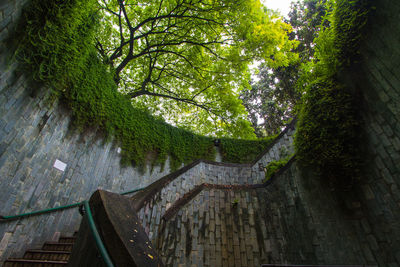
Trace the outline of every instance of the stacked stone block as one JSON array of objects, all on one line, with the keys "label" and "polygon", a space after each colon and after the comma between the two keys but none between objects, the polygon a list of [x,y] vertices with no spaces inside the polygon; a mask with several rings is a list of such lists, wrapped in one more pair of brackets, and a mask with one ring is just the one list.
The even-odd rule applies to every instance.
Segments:
[{"label": "stacked stone block", "polygon": [[365,241],[369,248],[363,248],[370,259],[375,258],[380,266],[400,266],[400,260],[400,155],[400,62],[400,28],[398,22],[400,10],[400,3],[388,0],[372,1],[375,8],[372,12],[364,40],[360,48],[360,64],[355,67],[355,74],[348,77],[355,89],[360,91],[363,132],[359,136],[363,139],[365,162],[365,167],[360,184],[357,188],[358,198],[365,217],[360,225],[365,233]]},{"label": "stacked stone block", "polygon": [[[175,179],[160,190],[147,202],[139,212],[139,216],[143,222],[144,227],[151,240],[155,240],[161,222],[161,218],[165,213],[175,202],[197,186],[205,183],[223,185],[233,185],[258,184],[262,183],[265,177],[264,169],[259,167],[260,165],[264,166],[272,160],[278,160],[282,157],[286,157],[293,150],[292,143],[292,137],[294,133],[294,128],[288,128],[279,137],[264,154],[260,155],[259,159],[252,164],[236,164],[209,162],[205,161],[201,162],[184,173]],[[289,151],[283,154],[281,151]]]},{"label": "stacked stone block", "polygon": [[[370,226],[363,216],[344,207],[337,197],[336,192],[332,192],[318,177],[311,173],[301,175],[295,161],[283,172],[276,176],[266,188],[241,190],[219,189],[205,189],[177,212],[174,216],[160,222],[157,236],[153,237],[153,242],[167,266],[258,266],[265,264],[345,265],[371,266],[398,266],[398,262],[387,257],[386,247],[380,242],[380,238],[371,234]],[[394,238],[386,236],[386,240]]]},{"label": "stacked stone block", "polygon": [[260,172],[261,169],[266,167],[270,162],[286,158],[294,155],[294,149],[293,142],[295,131],[295,121],[293,121],[280,135],[269,149],[258,159],[254,163],[252,167],[252,176],[254,180],[258,183],[262,182],[265,178],[265,172]]},{"label": "stacked stone block", "polygon": [[[148,202],[140,212],[143,224],[159,249],[166,262],[175,265],[219,266],[223,265],[242,266],[257,266],[262,263],[347,264],[378,264],[382,266],[400,266],[400,164],[400,75],[398,70],[400,62],[398,14],[400,14],[400,5],[397,1],[382,0],[373,2],[376,8],[369,26],[369,32],[360,48],[361,62],[357,71],[351,71],[345,81],[361,91],[363,132],[360,133],[368,156],[363,178],[357,186],[353,198],[339,197],[328,190],[311,174],[301,175],[295,164],[279,176],[268,188],[237,191],[205,189],[163,224],[162,216],[173,203],[197,185],[204,183],[235,185],[260,183],[264,178],[263,168],[269,163],[292,153],[293,127],[285,131],[265,154],[252,165],[227,165],[203,162],[169,183]],[[120,168],[118,146],[98,139],[95,132],[80,134],[69,131],[70,117],[69,112],[56,103],[48,103],[48,90],[30,87],[24,76],[16,72],[16,63],[7,61],[10,52],[4,42],[13,30],[25,0],[11,0],[0,3],[0,215],[8,215],[73,203],[86,199],[98,188],[119,192],[147,186],[169,172],[168,166],[162,173],[158,167],[152,172],[141,173],[132,167]],[[27,248],[50,239],[55,232],[71,233],[78,228],[80,217],[76,208],[0,224],[0,263],[9,256],[18,256]],[[57,159],[67,163],[65,171],[56,170],[53,165]],[[39,92],[35,97],[31,96],[33,91]]]},{"label": "stacked stone block", "polygon": [[0,48],[2,52],[5,47],[5,40],[8,38],[9,34],[13,32],[20,16],[22,11],[22,8],[27,1],[28,0],[10,0],[8,1],[3,1],[0,4]]},{"label": "stacked stone block", "polygon": [[[259,221],[257,216],[259,205],[256,190],[238,191],[211,189],[206,189],[194,198],[190,204],[185,206],[172,218],[165,222],[155,242],[159,252],[167,266],[260,266],[261,262],[266,262],[271,249],[270,241],[266,235],[264,222]],[[256,227],[256,222],[261,227]]]},{"label": "stacked stone block", "polygon": [[178,200],[191,190],[203,183],[222,184],[253,184],[253,180],[251,178],[251,167],[246,165],[228,166],[224,166],[220,164],[214,165],[213,163],[201,162],[178,177],[165,186],[148,201],[139,212],[139,217],[143,222],[143,226],[152,241],[154,241],[157,237],[158,230],[161,222],[161,218],[170,207]]},{"label": "stacked stone block", "polygon": [[[89,198],[92,193],[99,188],[115,192],[122,192],[147,186],[169,172],[168,162],[162,172],[160,166],[156,167],[150,172],[148,168],[144,173],[132,167],[121,167],[119,150],[118,145],[111,142],[106,144],[102,139],[97,137],[95,131],[80,134],[72,131],[69,126],[71,121],[70,112],[56,102],[49,102],[49,91],[44,88],[37,88],[36,96],[32,97],[32,85],[28,84],[26,77],[16,71],[17,63],[7,61],[9,55],[2,49],[0,61],[0,215],[12,215],[45,209],[79,202]],[[8,257],[19,257],[26,248],[37,246],[50,239],[55,232],[63,232],[70,235],[79,228],[80,218],[77,208],[8,222],[0,222],[0,264]],[[2,15],[6,11],[14,14],[13,8],[18,8],[22,5],[10,1],[0,5]],[[64,172],[53,167],[57,159],[67,164]]]}]

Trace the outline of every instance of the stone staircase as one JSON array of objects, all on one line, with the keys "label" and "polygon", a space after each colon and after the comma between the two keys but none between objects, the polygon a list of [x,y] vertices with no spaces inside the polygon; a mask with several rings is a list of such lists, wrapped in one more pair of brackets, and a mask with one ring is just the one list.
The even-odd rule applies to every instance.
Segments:
[{"label": "stone staircase", "polygon": [[4,263],[4,267],[21,266],[38,266],[45,267],[62,266],[66,266],[68,262],[76,237],[75,238],[76,232],[73,237],[60,236],[57,242],[51,241],[44,243],[41,249],[31,249],[27,250],[22,258],[11,258],[7,259]]}]

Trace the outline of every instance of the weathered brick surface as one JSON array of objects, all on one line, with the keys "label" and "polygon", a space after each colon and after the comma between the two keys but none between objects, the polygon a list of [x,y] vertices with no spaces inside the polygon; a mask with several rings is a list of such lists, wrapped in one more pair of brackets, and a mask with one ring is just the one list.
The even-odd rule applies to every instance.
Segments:
[{"label": "weathered brick surface", "polygon": [[[69,131],[70,118],[69,112],[56,103],[48,103],[48,91],[42,88],[34,98],[30,96],[32,89],[24,76],[15,72],[17,63],[8,61],[9,53],[4,42],[0,41],[0,204],[0,215],[10,215],[79,202],[88,198],[98,187],[116,193],[146,186],[170,172],[168,166],[161,172],[159,167],[150,172],[141,173],[132,167],[121,168],[118,147],[111,143],[104,144],[102,139],[96,137],[96,133],[91,132],[80,135]],[[67,210],[0,224],[0,262],[10,256],[20,256],[25,248],[38,246],[57,232],[71,233],[78,228],[80,218],[77,209]],[[178,197],[197,184],[202,182],[234,184],[255,183],[264,176],[261,172],[254,180],[250,166],[244,169],[209,165],[201,165],[185,174],[162,192],[163,201],[160,210],[154,209],[147,213],[148,219],[155,218],[159,222],[167,204],[172,203]],[[6,39],[8,35],[13,29],[25,0],[13,0],[0,4],[0,40]],[[68,165],[63,173],[52,167],[57,158]],[[280,141],[274,146],[281,146]]]},{"label": "weathered brick surface", "polygon": [[364,138],[363,144],[365,149],[366,163],[363,176],[358,187],[358,198],[365,217],[362,222],[365,237],[368,248],[363,248],[363,253],[370,258],[375,258],[380,266],[400,266],[399,250],[400,246],[400,156],[400,75],[399,67],[400,57],[400,28],[398,22],[398,15],[400,11],[399,2],[387,0],[380,0],[373,3],[376,9],[370,19],[367,34],[360,50],[361,54],[361,62],[355,75],[347,78],[352,81],[355,88],[361,91],[363,132],[360,136]]},{"label": "weathered brick surface", "polygon": [[203,183],[217,184],[222,185],[234,185],[257,184],[262,183],[265,176],[264,170],[259,166],[265,166],[270,162],[286,156],[293,152],[292,140],[295,129],[289,128],[270,148],[260,159],[251,165],[243,164],[231,165],[215,164],[206,162],[202,162],[195,166],[176,178],[171,182],[165,186],[147,202],[139,212],[139,217],[142,219],[143,225],[151,240],[155,241],[161,222],[161,218],[172,204],[182,197],[187,193]]},{"label": "weathered brick surface", "polygon": [[[260,266],[260,264],[277,264],[364,265],[397,266],[398,262],[387,252],[389,240],[395,240],[394,237],[373,235],[370,224],[362,214],[357,203],[351,201],[351,209],[338,200],[338,194],[331,191],[321,180],[311,173],[301,174],[295,162],[287,170],[274,179],[270,185],[261,189],[235,190],[205,189],[187,204],[174,216],[166,220],[162,220],[156,230],[157,234],[153,236],[153,242],[167,266]],[[388,232],[384,227],[381,231]]]},{"label": "weathered brick surface", "polygon": [[[250,212],[255,204],[259,206],[255,209],[260,222],[264,246],[259,255],[250,252],[240,246],[242,234],[240,229],[229,228],[231,222],[222,223],[220,228],[211,218],[218,213],[223,217],[229,215],[231,211],[210,197],[210,192],[203,192],[182,208],[181,212],[168,221],[158,237],[158,248],[168,264],[182,266],[190,266],[196,257],[205,266],[214,264],[215,255],[220,255],[223,266],[236,266],[244,265],[257,266],[262,260],[266,263],[345,264],[367,264],[383,266],[400,266],[400,187],[400,76],[399,69],[400,55],[399,44],[400,28],[397,23],[400,6],[397,2],[383,0],[374,2],[376,12],[371,18],[368,33],[361,48],[361,64],[344,75],[344,81],[353,85],[361,94],[361,107],[363,131],[359,134],[365,149],[366,164],[362,179],[355,187],[354,191],[341,194],[331,192],[313,174],[305,174],[302,178],[295,165],[279,176],[275,182],[266,189],[257,189],[257,196],[251,202],[244,202]],[[250,216],[248,225],[244,225],[244,232],[252,236],[259,236]],[[196,207],[201,212],[205,209],[204,219],[205,223],[197,222],[199,216],[190,211]],[[200,229],[207,234],[207,242],[202,243],[198,235],[192,233]],[[182,230],[180,236],[172,225],[182,226],[189,225],[190,231]],[[192,247],[178,241],[187,240],[189,236],[192,242]],[[271,159],[266,157],[261,162],[264,167]],[[257,174],[253,171],[251,179],[258,181]],[[234,192],[242,204],[241,192]],[[267,154],[280,154],[273,149]],[[221,236],[221,242],[216,242],[216,235]],[[258,166],[254,165],[252,170],[257,172]],[[240,223],[241,218],[240,214],[236,217]],[[256,245],[247,240],[249,246]]]},{"label": "weathered brick surface", "polygon": [[[112,143],[103,144],[103,140],[96,137],[95,133],[87,133],[83,135],[67,132],[70,121],[69,113],[56,104],[52,108],[45,103],[46,99],[44,93],[34,98],[30,97],[24,77],[20,76],[14,84],[10,84],[11,77],[5,81],[0,88],[0,201],[0,215],[10,215],[63,205],[78,202],[88,198],[98,187],[114,192],[122,192],[145,186],[170,172],[168,166],[161,172],[159,167],[154,169],[151,174],[148,169],[144,174],[131,167],[121,168],[120,163],[120,157],[117,147]],[[16,222],[0,224],[0,241],[8,232],[13,235],[8,240],[7,250],[0,251],[0,260],[13,255],[20,250],[20,246],[29,246],[39,244],[50,237],[54,232],[59,231],[70,233],[76,230],[79,224],[80,217],[76,209],[47,215],[43,215],[20,220]],[[65,171],[60,171],[52,166],[57,159],[67,164]],[[6,76],[13,69],[9,69],[1,76]]]},{"label": "weathered brick surface", "polygon": [[[225,166],[203,162],[178,177],[162,189],[139,213],[145,227],[168,265],[181,266],[258,266],[262,263],[351,264],[378,264],[382,266],[400,266],[400,123],[400,75],[398,70],[400,60],[398,15],[400,6],[396,1],[381,0],[373,3],[377,6],[366,41],[360,49],[362,59],[358,71],[345,78],[361,91],[363,132],[359,136],[364,136],[367,160],[365,175],[352,196],[338,196],[327,190],[310,173],[301,177],[295,164],[277,178],[268,188],[244,191],[231,191],[212,189],[204,190],[187,204],[172,218],[163,225],[162,216],[175,201],[201,183],[226,184],[247,184],[260,183],[265,176],[262,170],[269,162],[292,153],[293,130],[286,132],[262,158],[252,166]],[[130,167],[120,168],[118,150],[112,143],[104,144],[93,132],[82,135],[68,132],[69,113],[57,104],[49,105],[44,89],[34,98],[29,96],[31,89],[24,76],[15,75],[16,64],[6,61],[8,54],[3,41],[12,30],[25,0],[13,0],[0,3],[0,215],[8,215],[77,202],[87,198],[98,188],[120,192],[148,185],[169,172],[167,167],[162,173],[159,169],[142,174]],[[80,217],[76,209],[72,209],[0,224],[0,262],[10,256],[21,256],[22,251],[50,239],[54,232],[70,233],[77,229]],[[56,158],[68,164],[63,173],[52,167]]]},{"label": "weathered brick surface", "polygon": [[[116,193],[146,186],[169,172],[168,165],[162,173],[158,167],[151,172],[142,173],[131,167],[121,168],[117,147],[111,143],[104,144],[93,132],[82,135],[68,132],[70,120],[69,113],[57,104],[50,105],[47,100],[45,88],[34,98],[30,96],[31,88],[27,83],[25,77],[15,73],[16,63],[8,61],[10,53],[4,41],[12,31],[21,12],[25,0],[14,0],[10,1],[1,1],[0,6],[0,215],[10,215],[53,207],[78,202],[88,198],[99,187]],[[27,247],[37,247],[45,241],[50,240],[54,232],[72,233],[79,227],[80,217],[77,208],[0,224],[0,263],[9,256],[20,256]],[[52,166],[57,158],[68,165],[63,173]]]},{"label": "weathered brick surface", "polygon": [[257,232],[254,228],[257,215],[258,202],[256,190],[244,191],[235,191],[207,189],[201,192],[191,203],[182,208],[179,213],[164,224],[155,243],[166,264],[172,266],[230,266],[256,266],[255,262],[266,260],[266,255],[260,246],[261,243],[268,242],[262,231]]}]

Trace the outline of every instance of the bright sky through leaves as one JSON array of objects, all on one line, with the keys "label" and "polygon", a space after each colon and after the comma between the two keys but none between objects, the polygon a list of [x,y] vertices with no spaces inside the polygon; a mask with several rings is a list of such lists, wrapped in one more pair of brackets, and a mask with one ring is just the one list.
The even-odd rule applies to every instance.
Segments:
[{"label": "bright sky through leaves", "polygon": [[290,4],[292,0],[261,0],[262,3],[270,9],[277,10],[284,16],[287,16],[290,10]]},{"label": "bright sky through leaves", "polygon": [[[290,3],[294,0],[261,0],[261,3],[266,6],[270,9],[276,10],[280,12],[283,16],[287,17],[290,10]],[[254,62],[250,67],[252,74],[252,78],[254,81],[258,81],[260,79],[254,73],[256,69],[258,69],[260,62]]]}]

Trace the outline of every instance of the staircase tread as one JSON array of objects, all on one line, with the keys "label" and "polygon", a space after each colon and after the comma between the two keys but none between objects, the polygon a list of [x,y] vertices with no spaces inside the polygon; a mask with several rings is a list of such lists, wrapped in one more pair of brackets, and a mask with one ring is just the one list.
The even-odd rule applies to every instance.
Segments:
[{"label": "staircase tread", "polygon": [[46,242],[43,244],[50,245],[72,245],[75,243],[67,242],[63,243],[65,242],[60,242],[48,241],[50,242]]},{"label": "staircase tread", "polygon": [[30,252],[31,253],[47,253],[51,254],[49,253],[60,254],[69,254],[72,252],[68,251],[60,251],[48,250],[34,249],[30,249],[26,251],[26,253]]},{"label": "staircase tread", "polygon": [[14,258],[10,258],[5,261],[6,262],[18,262],[35,263],[51,263],[58,264],[58,263],[62,264],[66,264],[68,263],[67,261],[63,261],[47,260],[38,260],[28,259]]}]

